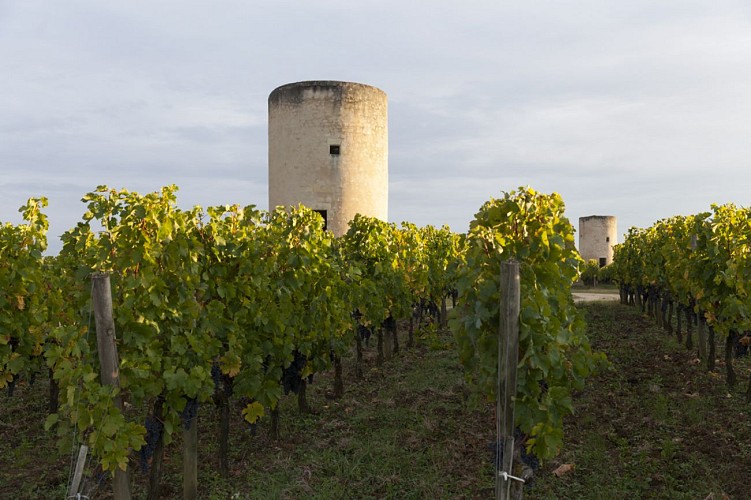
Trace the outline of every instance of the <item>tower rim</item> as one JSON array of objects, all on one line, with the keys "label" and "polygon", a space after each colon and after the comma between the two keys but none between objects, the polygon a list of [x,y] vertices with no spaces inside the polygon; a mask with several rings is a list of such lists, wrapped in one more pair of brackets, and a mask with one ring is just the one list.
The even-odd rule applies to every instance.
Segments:
[{"label": "tower rim", "polygon": [[379,88],[372,85],[356,82],[332,80],[306,80],[304,81],[294,82],[281,85],[274,89],[269,95],[269,101],[272,101],[275,96],[292,91],[302,89],[319,87],[329,89],[338,89],[355,88],[365,90],[374,91],[381,94],[387,98],[386,92]]}]

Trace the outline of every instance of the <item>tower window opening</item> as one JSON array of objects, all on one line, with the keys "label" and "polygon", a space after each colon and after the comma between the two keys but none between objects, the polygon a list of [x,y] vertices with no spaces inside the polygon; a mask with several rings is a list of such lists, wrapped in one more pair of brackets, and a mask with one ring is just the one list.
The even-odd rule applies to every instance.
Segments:
[{"label": "tower window opening", "polygon": [[330,155],[335,156],[339,156],[340,154],[340,145],[330,145],[329,147],[329,151]]},{"label": "tower window opening", "polygon": [[323,218],[324,224],[323,229],[326,230],[327,230],[327,210],[313,210]]},{"label": "tower window opening", "polygon": [[599,258],[599,267],[603,267],[606,266],[607,262],[607,259],[603,257]]},{"label": "tower window opening", "polygon": [[610,238],[608,237],[606,237],[606,242],[609,242],[610,240]]}]

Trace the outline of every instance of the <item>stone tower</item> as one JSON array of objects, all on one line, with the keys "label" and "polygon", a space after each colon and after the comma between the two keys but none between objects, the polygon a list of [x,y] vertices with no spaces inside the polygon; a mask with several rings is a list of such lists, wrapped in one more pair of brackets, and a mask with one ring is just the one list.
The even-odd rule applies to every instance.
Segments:
[{"label": "stone tower", "polygon": [[374,87],[357,83],[334,81],[305,81],[277,87],[269,96],[269,208],[302,204],[319,212],[324,218],[328,229],[338,237],[347,232],[349,222],[357,213],[386,220],[388,216],[388,143],[387,98],[384,92]]},{"label": "stone tower", "polygon": [[582,258],[586,261],[593,259],[598,261],[601,267],[611,263],[613,258],[613,247],[617,242],[617,221],[615,216],[595,216],[579,217],[579,251]]}]

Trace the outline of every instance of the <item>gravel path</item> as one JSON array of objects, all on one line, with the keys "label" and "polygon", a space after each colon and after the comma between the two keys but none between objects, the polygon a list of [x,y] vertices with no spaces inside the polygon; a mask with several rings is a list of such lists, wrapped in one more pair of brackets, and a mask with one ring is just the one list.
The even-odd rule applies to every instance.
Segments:
[{"label": "gravel path", "polygon": [[604,301],[619,301],[619,293],[602,293],[580,292],[573,292],[572,294],[575,302],[581,302]]}]

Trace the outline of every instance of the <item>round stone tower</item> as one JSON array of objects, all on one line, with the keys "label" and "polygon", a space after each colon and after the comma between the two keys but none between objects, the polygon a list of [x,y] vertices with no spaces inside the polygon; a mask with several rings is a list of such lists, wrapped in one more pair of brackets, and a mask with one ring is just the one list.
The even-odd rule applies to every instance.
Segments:
[{"label": "round stone tower", "polygon": [[597,260],[601,267],[611,263],[613,258],[613,247],[617,242],[617,221],[615,216],[595,216],[579,217],[579,251],[582,258],[586,261],[593,259]]},{"label": "round stone tower", "polygon": [[388,216],[388,143],[387,98],[384,92],[374,87],[357,83],[333,81],[305,81],[277,87],[269,96],[269,208],[302,204],[319,212],[324,218],[328,229],[338,237],[347,232],[349,222],[357,213],[386,220]]}]

